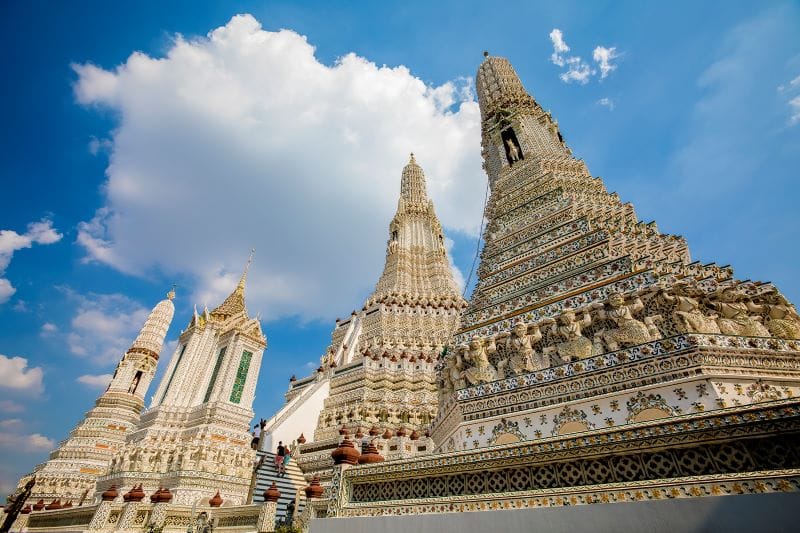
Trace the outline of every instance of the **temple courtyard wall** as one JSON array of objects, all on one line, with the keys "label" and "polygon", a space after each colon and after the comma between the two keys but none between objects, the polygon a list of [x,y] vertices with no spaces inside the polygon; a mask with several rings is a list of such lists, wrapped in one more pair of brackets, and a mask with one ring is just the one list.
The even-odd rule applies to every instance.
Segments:
[{"label": "temple courtyard wall", "polygon": [[418,533],[438,533],[456,530],[460,533],[475,533],[517,531],[544,533],[572,533],[578,531],[629,533],[664,532],[695,532],[724,531],[728,533],[745,532],[781,532],[798,530],[797,507],[800,503],[800,493],[742,495],[733,497],[718,497],[648,501],[602,505],[586,505],[546,508],[438,514],[324,519],[310,521],[309,533],[405,533],[411,531]]}]

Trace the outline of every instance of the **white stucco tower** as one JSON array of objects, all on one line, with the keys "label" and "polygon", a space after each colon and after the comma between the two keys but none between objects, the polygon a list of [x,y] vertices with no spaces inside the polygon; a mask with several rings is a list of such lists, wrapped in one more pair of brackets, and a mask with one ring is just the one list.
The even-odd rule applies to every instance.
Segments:
[{"label": "white stucco tower", "polygon": [[233,504],[246,503],[255,453],[250,447],[249,423],[253,416],[252,403],[266,341],[258,320],[248,316],[245,301],[245,288],[247,273],[246,269],[231,294],[213,312],[205,309],[201,315],[195,311],[186,330],[181,333],[176,350],[154,395],[149,409],[143,413],[140,423],[128,437],[124,450],[117,454],[112,462],[109,475],[100,479],[97,489],[98,493],[113,484],[122,489],[141,483],[148,494],[162,486],[171,490],[177,503],[189,504],[209,499],[219,490],[223,498]]},{"label": "white stucco tower", "polygon": [[160,352],[174,313],[174,291],[170,291],[152,310],[135,340],[119,362],[109,385],[105,392],[96,400],[95,405],[56,450],[51,453],[48,461],[36,467],[34,473],[38,480],[28,501],[61,499],[63,504],[74,499],[76,503],[93,493],[97,477],[106,473],[113,456],[123,447],[126,437],[139,421],[145,395],[154,376]]}]

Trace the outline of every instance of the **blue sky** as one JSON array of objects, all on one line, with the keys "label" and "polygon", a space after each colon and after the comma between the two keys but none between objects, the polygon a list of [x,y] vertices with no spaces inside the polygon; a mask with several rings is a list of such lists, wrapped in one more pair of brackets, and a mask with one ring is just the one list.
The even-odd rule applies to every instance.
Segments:
[{"label": "blue sky", "polygon": [[385,240],[408,151],[416,152],[450,240],[455,267],[466,278],[473,255],[483,193],[476,107],[469,90],[483,50],[510,58],[528,90],[555,115],[570,147],[609,188],[634,204],[641,220],[656,220],[662,231],[686,236],[694,259],[733,265],[739,278],[773,281],[795,302],[800,296],[797,268],[798,169],[800,165],[800,6],[795,2],[505,2],[500,10],[479,2],[397,3],[164,2],[1,3],[0,12],[1,105],[0,180],[0,493],[46,456],[88,409],[146,314],[173,282],[180,284],[170,342],[187,323],[194,304],[215,306],[234,284],[252,246],[257,249],[248,291],[251,313],[262,313],[269,342],[257,391],[256,415],[268,417],[280,404],[290,374],[305,374],[326,348],[334,319],[359,307],[381,272]]}]

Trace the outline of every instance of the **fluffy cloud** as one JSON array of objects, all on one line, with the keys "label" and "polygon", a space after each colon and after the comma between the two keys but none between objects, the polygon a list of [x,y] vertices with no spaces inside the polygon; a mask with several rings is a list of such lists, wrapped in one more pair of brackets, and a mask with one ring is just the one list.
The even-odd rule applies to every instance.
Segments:
[{"label": "fluffy cloud", "polygon": [[568,69],[560,75],[560,79],[566,83],[577,82],[581,84],[586,84],[594,73],[590,66],[578,56],[566,56],[565,54],[570,51],[570,47],[565,42],[561,30],[556,28],[552,30],[549,36],[553,46],[553,52],[550,59],[552,63],[560,67],[565,67]]},{"label": "fluffy cloud", "polygon": [[[63,237],[52,226],[52,221],[43,218],[40,222],[29,223],[26,233],[20,234],[12,230],[0,230],[0,276],[4,274],[15,252],[19,250],[29,248],[36,244],[48,245],[59,241]],[[0,278],[0,304],[5,303],[16,291],[8,279]]]},{"label": "fluffy cloud", "polygon": [[[555,27],[549,35],[553,48],[553,52],[549,58],[554,65],[567,69],[558,76],[563,82],[568,83],[576,82],[583,85],[587,84],[597,72],[591,65],[579,56],[566,54],[571,50],[564,40],[563,32]],[[608,48],[603,46],[597,46],[593,51],[592,57],[600,69],[600,79],[606,78],[608,74],[617,67],[610,62],[618,57],[615,47]]]},{"label": "fluffy cloud", "polygon": [[80,376],[75,380],[93,389],[103,389],[107,387],[112,379],[112,375],[110,374],[92,375],[89,374]]},{"label": "fluffy cloud", "polygon": [[40,394],[43,390],[43,372],[40,367],[28,368],[28,360],[22,357],[10,357],[0,354],[0,383],[0,388],[10,389],[31,394]]},{"label": "fluffy cloud", "polygon": [[565,61],[564,54],[570,51],[569,46],[564,42],[561,30],[556,28],[552,30],[549,36],[553,45],[554,50],[550,60],[556,65],[561,67],[565,66]]},{"label": "fluffy cloud", "polygon": [[612,60],[618,57],[615,47],[608,48],[601,46],[597,46],[593,52],[593,59],[598,64],[600,71],[601,79],[606,78],[611,71],[617,68],[616,65],[611,64]]},{"label": "fluffy cloud", "polygon": [[481,169],[478,108],[465,79],[430,87],[404,67],[382,67],[351,53],[329,66],[319,62],[306,38],[289,30],[265,31],[253,17],[242,14],[203,38],[188,40],[178,37],[163,59],[135,53],[113,71],[89,64],[76,65],[75,96],[80,103],[114,109],[120,121],[113,133],[105,204],[93,219],[80,225],[78,241],[87,251],[87,259],[102,262],[124,272],[141,275],[151,272],[190,276],[196,303],[214,305],[234,286],[250,247],[258,249],[248,282],[249,309],[270,318],[289,315],[325,319],[358,305],[380,275],[389,223],[398,199],[400,174],[412,150],[427,173],[429,192],[446,229],[476,234],[480,221],[485,177]]},{"label": "fluffy cloud", "polygon": [[121,294],[95,294],[83,295],[63,286],[61,290],[77,309],[70,325],[71,327],[66,336],[67,345],[71,353],[80,357],[85,357],[98,364],[111,364],[120,359],[135,337],[149,314],[149,309]]},{"label": "fluffy cloud", "polygon": [[55,446],[55,441],[38,433],[28,434],[19,434],[4,431],[0,433],[0,448],[22,452],[36,452],[52,450]]}]

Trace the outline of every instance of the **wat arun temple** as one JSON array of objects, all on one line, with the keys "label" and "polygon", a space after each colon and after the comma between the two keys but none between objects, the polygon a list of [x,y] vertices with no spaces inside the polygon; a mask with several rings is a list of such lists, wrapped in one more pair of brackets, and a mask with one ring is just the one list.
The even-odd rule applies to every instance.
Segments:
[{"label": "wat arun temple", "polygon": [[[661,233],[654,222],[645,223],[571,152],[554,117],[527,92],[508,59],[487,54],[475,77],[483,131],[481,149],[489,188],[476,288],[466,301],[452,276],[442,228],[427,193],[425,173],[412,154],[401,174],[397,209],[388,229],[384,271],[361,309],[335,322],[329,346],[320,348],[320,367],[310,375],[291,379],[282,409],[260,424],[260,438],[251,447],[252,405],[267,339],[246,305],[247,266],[233,293],[216,307],[192,313],[149,405],[144,404],[174,312],[174,291],[157,304],[121,361],[107,390],[56,450],[21,481],[5,509],[3,532],[144,532],[398,531],[405,530],[594,531],[778,531],[798,528],[791,512],[800,494],[800,315],[771,283],[738,280],[730,267],[693,261],[683,237]],[[278,470],[275,453],[279,441],[293,449],[284,473]]]}]

